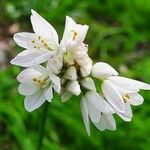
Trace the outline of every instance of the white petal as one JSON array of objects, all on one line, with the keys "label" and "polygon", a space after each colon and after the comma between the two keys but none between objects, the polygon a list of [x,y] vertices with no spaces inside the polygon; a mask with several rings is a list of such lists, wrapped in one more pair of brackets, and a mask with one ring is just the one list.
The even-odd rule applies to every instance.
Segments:
[{"label": "white petal", "polygon": [[88,91],[90,92],[86,92],[85,97],[86,95],[86,98],[90,104],[97,108],[98,110],[105,113],[112,114],[114,111],[112,109],[102,97],[97,93],[93,91]]},{"label": "white petal", "polygon": [[54,74],[50,73],[50,79],[53,83],[53,85],[52,85],[54,89],[57,93],[60,93],[61,89],[60,80],[60,78]]},{"label": "white petal", "polygon": [[113,115],[105,114],[103,114],[105,118],[106,125],[106,129],[112,130],[116,130],[116,123],[114,118]]},{"label": "white petal", "polygon": [[76,38],[77,44],[73,47],[76,47],[81,44],[82,44],[86,36],[89,26],[85,25],[83,25],[77,24],[77,29],[80,29],[78,31],[78,35],[79,33],[77,40]]},{"label": "white petal", "polygon": [[116,130],[116,123],[114,117],[111,115],[106,114],[102,114],[101,117],[101,119],[99,123],[94,123],[94,124],[99,130],[104,131],[106,129],[112,130]]},{"label": "white petal", "polygon": [[18,54],[15,58],[11,60],[11,64],[19,65],[20,66],[25,67],[29,67],[37,65],[42,63],[46,61],[51,58],[54,54],[54,52],[52,52],[44,50],[26,50]]},{"label": "white petal", "polygon": [[70,80],[76,80],[77,78],[77,71],[75,67],[74,66],[70,66],[66,71],[64,75],[64,78]]},{"label": "white petal", "polygon": [[150,90],[150,85],[139,81],[123,77],[119,76],[117,77],[109,77],[109,80],[111,80],[111,82],[120,87],[123,88],[133,91],[138,91],[140,89],[146,90]]},{"label": "white petal", "polygon": [[67,40],[68,31],[70,31],[72,27],[73,29],[76,25],[75,21],[70,17],[68,16],[66,16],[65,27],[65,28],[62,40],[63,41]]},{"label": "white petal", "polygon": [[73,94],[66,90],[62,93],[61,98],[62,102],[66,102],[67,101],[71,98]]},{"label": "white petal", "polygon": [[[63,36],[61,43],[61,45],[65,45],[66,48],[70,50],[71,49],[77,48],[84,40],[85,37],[88,29],[88,26],[86,25],[82,25],[76,24],[74,20],[71,18],[67,16],[66,19],[65,28]],[[74,33],[76,33],[75,39],[74,37]]]},{"label": "white petal", "polygon": [[85,55],[87,55],[88,49],[88,45],[83,43],[80,45],[80,46],[73,50],[70,50],[70,51],[72,54],[75,60],[80,59],[84,59]]},{"label": "white petal", "polygon": [[80,104],[81,110],[82,115],[85,127],[88,134],[89,136],[90,134],[90,124],[88,114],[88,109],[85,97],[82,97]]},{"label": "white petal", "polygon": [[67,84],[66,89],[73,94],[77,96],[81,93],[81,91],[79,83],[76,81],[69,81]]},{"label": "white petal", "polygon": [[92,105],[90,104],[92,103],[87,103],[88,107],[89,115],[92,122],[98,123],[100,121],[101,115],[101,111],[97,109],[97,108]]},{"label": "white petal", "polygon": [[140,94],[136,93],[130,93],[129,96],[130,96],[129,103],[132,105],[137,106],[142,104],[144,100],[142,96]]},{"label": "white petal", "polygon": [[24,70],[17,76],[17,79],[19,82],[32,81],[33,77],[37,78],[37,77],[41,75],[41,72],[37,71],[33,68],[28,68]]},{"label": "white petal", "polygon": [[105,80],[102,85],[102,91],[106,99],[116,110],[120,112],[124,112],[125,110],[125,105],[123,99],[121,95],[115,87],[110,81],[106,80]]},{"label": "white petal", "polygon": [[47,69],[49,69],[51,73],[55,74],[59,74],[61,69],[62,69],[62,65],[64,65],[62,63],[58,58],[54,57],[50,59],[47,64]]},{"label": "white petal", "polygon": [[44,91],[37,91],[37,92],[29,96],[26,96],[24,103],[25,107],[26,110],[30,112],[40,107],[45,101],[45,99],[42,92]]},{"label": "white petal", "polygon": [[44,89],[44,96],[47,101],[51,102],[53,97],[53,95],[52,86],[50,84],[50,86]]},{"label": "white petal", "polygon": [[91,73],[92,65],[92,61],[87,54],[84,58],[84,59],[77,60],[78,63],[80,67],[80,70],[82,77],[86,77],[87,76]]},{"label": "white petal", "polygon": [[44,66],[38,65],[37,66],[31,67],[24,70],[17,76],[17,80],[20,82],[31,81],[33,81],[33,78],[35,78],[39,77],[42,73],[46,73],[47,72],[46,68],[42,67]]},{"label": "white petal", "polygon": [[90,65],[87,64],[87,66],[84,66],[80,67],[80,70],[82,77],[88,77],[86,76],[90,75],[92,66],[92,63],[88,64]]},{"label": "white petal", "polygon": [[103,62],[97,62],[99,63],[95,63],[92,68],[92,76],[96,77],[94,78],[99,78],[104,79],[110,76],[117,76],[118,74],[118,72],[112,67],[108,64]]},{"label": "white petal", "polygon": [[88,90],[95,91],[96,91],[95,83],[94,82],[92,78],[86,77],[88,78],[83,78],[85,79],[81,80],[81,83],[84,88]]},{"label": "white petal", "polygon": [[51,26],[53,25],[51,25],[42,17],[36,12],[33,10],[32,9],[31,21],[33,28],[34,32],[39,35],[45,38],[50,40],[50,41],[55,43],[58,44],[58,36],[56,30]]},{"label": "white petal", "polygon": [[127,122],[131,121],[133,115],[132,114],[132,110],[130,104],[126,103],[125,106],[125,112],[124,113],[118,112],[116,112],[123,120]]},{"label": "white petal", "polygon": [[21,83],[18,88],[19,93],[22,95],[30,95],[37,91],[39,88],[40,87],[36,86],[33,82],[23,82],[25,83]]},{"label": "white petal", "polygon": [[46,68],[41,65],[37,65],[32,67],[36,72],[44,73],[47,73],[48,71]]},{"label": "white petal", "polygon": [[37,36],[33,33],[25,32],[19,32],[21,33],[17,33],[14,35],[14,39],[16,43],[20,46],[24,48],[31,48],[32,47],[33,49],[33,45],[31,41],[35,39],[36,37]]},{"label": "white petal", "polygon": [[93,122],[93,123],[97,129],[101,130],[99,131],[104,131],[106,129],[106,125],[104,116],[102,115],[101,114],[101,118],[100,122],[97,123]]}]

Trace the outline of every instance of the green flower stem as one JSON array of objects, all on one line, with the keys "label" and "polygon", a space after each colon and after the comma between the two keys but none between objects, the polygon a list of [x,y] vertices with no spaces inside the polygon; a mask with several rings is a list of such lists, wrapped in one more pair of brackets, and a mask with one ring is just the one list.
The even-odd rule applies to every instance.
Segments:
[{"label": "green flower stem", "polygon": [[39,137],[37,145],[37,150],[42,150],[42,146],[44,137],[45,126],[47,118],[49,103],[47,102],[46,101],[43,107],[43,111],[41,116],[41,120],[39,130]]}]

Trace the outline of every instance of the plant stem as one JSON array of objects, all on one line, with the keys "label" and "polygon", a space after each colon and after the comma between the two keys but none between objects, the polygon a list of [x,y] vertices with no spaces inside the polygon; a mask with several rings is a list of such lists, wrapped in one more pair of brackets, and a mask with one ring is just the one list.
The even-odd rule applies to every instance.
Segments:
[{"label": "plant stem", "polygon": [[49,103],[47,102],[46,101],[43,107],[43,111],[41,116],[41,120],[39,130],[39,135],[38,139],[39,137],[37,145],[37,150],[42,150],[42,145],[44,137],[45,126],[48,112]]}]

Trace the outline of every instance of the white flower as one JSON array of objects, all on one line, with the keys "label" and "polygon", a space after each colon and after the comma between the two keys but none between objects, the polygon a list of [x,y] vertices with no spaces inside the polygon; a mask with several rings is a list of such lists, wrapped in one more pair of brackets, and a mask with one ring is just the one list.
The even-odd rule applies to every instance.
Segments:
[{"label": "white flower", "polygon": [[54,74],[50,73],[50,71],[42,66],[40,65],[34,67],[28,68],[24,70],[18,75],[17,79],[20,83],[19,87],[18,88],[19,93],[26,96],[25,99],[24,103],[25,105],[25,109],[30,112],[40,107],[47,99],[50,103],[53,97],[53,93],[52,88],[57,92],[60,93],[61,88],[60,85],[60,79]]},{"label": "white flower", "polygon": [[99,63],[95,63],[92,68],[92,75],[97,78],[103,79],[107,79],[105,78],[112,76],[117,76],[118,74],[118,72],[108,64],[103,62],[97,62]]},{"label": "white flower", "polygon": [[118,75],[117,71],[109,65],[105,63],[101,62],[99,62],[94,65],[92,69],[92,74],[93,76],[102,80],[103,80],[102,87],[102,91],[104,95],[107,100],[115,110],[118,115],[123,119],[126,121],[130,121],[132,117],[132,112],[130,104],[133,105],[139,105],[143,103],[143,97],[140,95],[138,93],[140,89],[146,90],[150,90],[150,85],[139,81],[134,80],[119,76]]},{"label": "white flower", "polygon": [[61,94],[61,96],[62,102],[66,102],[71,96],[72,98],[72,95],[74,95],[78,96],[81,92],[80,83],[81,81],[81,84],[83,84],[82,86],[84,87],[85,85],[85,88],[89,88],[90,91],[93,88],[95,88],[95,92],[96,90],[93,80],[90,78],[84,78],[84,79],[80,81],[80,79],[82,77],[78,76],[79,71],[78,73],[77,70],[75,66],[69,66],[68,69],[67,68],[63,76],[62,80],[62,84],[63,88]]},{"label": "white flower", "polygon": [[78,82],[79,81],[74,80],[70,81],[72,80],[67,80],[65,84],[67,84],[61,87],[63,87],[61,93],[61,101],[64,102],[68,101],[73,95],[77,96],[80,95],[81,91],[80,86]]},{"label": "white flower", "polygon": [[43,18],[33,10],[32,9],[31,21],[33,29],[35,33],[24,32],[18,33],[15,34],[14,37],[15,42],[20,46],[26,49],[22,52],[18,54],[15,58],[11,60],[11,63],[17,65],[24,67],[29,67],[40,64],[48,60],[56,54],[59,47],[58,41],[58,37],[57,33],[53,27]]},{"label": "white flower", "polygon": [[81,42],[82,44],[84,40],[88,29],[88,26],[87,25],[83,25],[77,24],[76,23],[73,19],[68,16],[66,18],[65,28],[62,40],[61,41],[60,46],[63,51],[70,50],[74,49],[81,45]]},{"label": "white flower", "polygon": [[108,104],[99,94],[94,91],[90,91],[86,92],[85,96],[83,96],[80,105],[81,105],[81,109],[82,115],[86,130],[89,136],[90,134],[90,124],[89,117],[92,122],[98,129],[102,131],[106,129],[113,130],[117,129],[116,128],[115,120],[114,119],[112,115],[113,111],[114,112],[110,106]]},{"label": "white flower", "polygon": [[66,70],[64,74],[62,79],[63,79],[62,85],[63,87],[61,94],[62,103],[63,102],[65,102],[66,101],[74,95],[78,96],[81,92],[80,86],[77,79],[78,79],[77,71],[75,67],[76,66],[69,66]]},{"label": "white flower", "polygon": [[48,60],[47,64],[47,68],[49,69],[51,73],[55,74],[59,74],[61,72],[63,65],[62,61],[61,60],[58,56],[57,54],[56,56],[55,56],[49,60]]},{"label": "white flower", "polygon": [[77,60],[77,62],[80,68],[81,76],[84,77],[88,77],[86,76],[90,75],[92,67],[92,61],[88,55],[85,55],[85,57]]},{"label": "white flower", "polygon": [[82,87],[87,91],[83,97],[82,96],[81,105],[81,110],[83,119],[88,135],[90,135],[90,127],[89,118],[90,118],[92,122],[98,129],[102,131],[106,129],[113,130],[117,129],[116,128],[115,120],[114,119],[112,115],[114,112],[113,110],[105,100],[96,92],[96,88],[93,79],[88,77],[83,79],[82,78],[81,83]]},{"label": "white flower", "polygon": [[78,82],[79,81],[68,81],[67,85],[66,86],[66,90],[73,94],[74,95],[78,96],[81,92],[80,86]]},{"label": "white flower", "polygon": [[78,48],[71,50],[65,52],[64,55],[64,63],[68,65],[78,65],[79,69],[81,73],[81,76],[84,77],[88,76],[90,74],[92,67],[92,61],[88,55],[87,50],[88,52],[88,48],[87,45],[86,45],[82,43]]},{"label": "white flower", "polygon": [[78,76],[77,75],[77,71],[75,67],[76,66],[69,66],[67,70],[65,72],[63,77],[66,79],[71,80],[77,80]]},{"label": "white flower", "polygon": [[96,93],[96,89],[95,84],[92,78],[88,77],[85,78],[80,81],[80,82],[83,88],[90,91],[95,91]]},{"label": "white flower", "polygon": [[63,55],[64,64],[68,65],[66,66],[74,65],[78,65],[82,76],[84,77],[89,75],[91,71],[92,66],[92,62],[87,53],[88,51],[88,47],[87,45],[83,43],[85,37],[89,26],[85,25],[76,24],[74,20],[71,18],[67,16],[66,19],[65,29],[64,32],[63,37],[60,44],[60,51],[62,51]]},{"label": "white flower", "polygon": [[64,51],[64,57],[63,55],[64,61],[64,63],[68,65],[72,65],[75,64],[78,59],[80,59],[78,60],[82,59],[87,55],[89,55],[87,53],[88,49],[87,45],[86,45],[82,43],[82,44],[74,49],[66,51],[65,53]]}]

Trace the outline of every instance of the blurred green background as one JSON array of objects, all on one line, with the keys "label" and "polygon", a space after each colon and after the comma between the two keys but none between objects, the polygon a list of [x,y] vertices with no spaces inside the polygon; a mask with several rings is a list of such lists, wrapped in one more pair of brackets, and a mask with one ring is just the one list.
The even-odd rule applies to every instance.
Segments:
[{"label": "blurred green background", "polygon": [[[78,23],[87,24],[90,26],[85,42],[89,44],[89,53],[94,61],[106,61],[115,67],[122,75],[150,83],[150,0],[81,0],[1,0],[0,3],[0,150],[35,150],[37,145],[38,133],[41,117],[42,107],[39,109],[31,113],[26,112],[24,108],[23,101],[24,97],[18,94],[17,89],[18,83],[16,79],[17,74],[23,69],[9,64],[10,59],[23,49],[17,46],[16,46],[12,39],[12,37],[15,32],[26,31],[33,31],[30,22],[31,8],[33,8],[53,25],[61,38],[64,28],[65,16],[68,15],[74,18]],[[126,123],[117,116],[115,116],[117,123],[117,130],[113,132],[111,131],[99,132],[92,124],[91,129],[91,134],[90,138],[86,133],[79,108],[80,97],[74,97],[69,101],[65,103],[61,103],[58,95],[49,106],[48,118],[47,120],[44,140],[43,145],[43,150],[112,150],[124,150],[128,149],[137,150],[150,150],[150,92],[141,92],[145,99],[143,106],[133,107],[134,116],[132,122]]]}]

